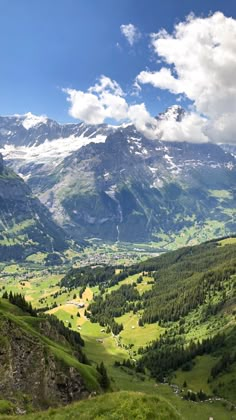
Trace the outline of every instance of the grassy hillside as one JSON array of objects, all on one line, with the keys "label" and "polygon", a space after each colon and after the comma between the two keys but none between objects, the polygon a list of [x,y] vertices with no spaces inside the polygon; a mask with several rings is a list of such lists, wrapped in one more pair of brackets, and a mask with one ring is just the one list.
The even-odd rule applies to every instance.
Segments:
[{"label": "grassy hillside", "polygon": [[[55,420],[78,419],[86,420],[93,419],[121,419],[138,419],[142,420],[149,419],[170,420],[168,419],[176,420],[181,418],[176,409],[172,406],[164,399],[160,397],[147,395],[142,393],[120,392],[94,398],[74,404],[59,410],[51,410],[47,412],[34,414],[23,417],[26,420],[44,420],[51,419]],[[14,417],[4,417],[7,419],[14,419]]]},{"label": "grassy hillside", "polygon": [[[40,296],[40,279],[33,280],[17,289],[17,275],[13,283],[17,292],[23,287],[29,300],[42,309],[57,304],[48,311],[63,321],[66,326],[71,325],[70,330],[79,331],[85,343],[83,350],[95,372],[97,364],[104,362],[110,378],[111,390],[116,392],[97,399],[80,403],[62,410],[43,414],[61,419],[78,415],[87,418],[108,418],[109,413],[114,413],[114,418],[149,418],[144,409],[139,408],[138,413],[145,417],[135,416],[131,409],[130,417],[126,417],[117,408],[127,407],[127,414],[132,400],[130,391],[142,393],[154,400],[157,396],[162,402],[166,400],[176,411],[180,418],[197,420],[212,417],[217,420],[236,418],[235,410],[236,402],[236,366],[235,359],[236,339],[235,320],[236,310],[235,275],[236,260],[236,238],[233,237],[206,243],[199,246],[183,248],[127,267],[114,267],[80,268],[70,271],[60,284],[61,275],[42,282],[43,295]],[[129,392],[129,398],[123,394],[116,394],[121,390]],[[84,307],[79,308],[78,303],[83,303]],[[117,325],[123,327],[116,332]],[[91,406],[96,404],[96,410]],[[10,281],[7,290],[11,287]]]},{"label": "grassy hillside", "polygon": [[0,341],[1,345],[0,360],[1,387],[0,394],[0,399],[12,403],[15,410],[29,410],[37,408],[45,408],[67,403],[84,397],[94,390],[100,391],[100,376],[96,370],[88,364],[82,350],[83,342],[79,334],[65,328],[56,318],[48,317],[36,317],[30,305],[25,302],[18,294],[8,298],[15,301],[16,305],[11,304],[7,299],[0,299]]},{"label": "grassy hillside", "polygon": [[[91,268],[83,270],[73,270],[62,280],[62,285],[72,292],[74,285],[82,287],[85,280],[93,287],[100,286],[88,307],[87,315],[89,319],[82,327],[81,332],[84,337],[89,351],[95,345],[91,358],[96,359],[96,345],[93,333],[99,341],[98,355],[102,352],[104,358],[108,355],[110,360],[117,361],[116,368],[110,365],[110,371],[113,377],[119,377],[126,370],[134,380],[135,372],[150,372],[153,378],[161,381],[165,380],[178,386],[178,392],[186,398],[195,398],[195,395],[188,395],[188,389],[196,394],[196,398],[203,398],[197,394],[203,391],[206,395],[206,399],[218,397],[226,399],[233,407],[236,402],[236,357],[235,353],[236,345],[235,315],[236,311],[236,238],[232,237],[213,241],[197,246],[183,248],[134,265],[116,270],[100,268],[97,272]],[[121,387],[126,386],[125,380],[115,379]],[[122,354],[126,356],[126,362],[122,362]],[[116,347],[111,356],[110,350]],[[110,330],[114,334],[112,339]],[[226,364],[225,359],[230,360]]]}]

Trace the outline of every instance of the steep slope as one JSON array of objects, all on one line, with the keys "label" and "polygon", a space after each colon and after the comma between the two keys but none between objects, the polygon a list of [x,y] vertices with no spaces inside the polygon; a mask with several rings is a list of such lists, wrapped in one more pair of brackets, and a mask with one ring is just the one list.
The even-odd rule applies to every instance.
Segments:
[{"label": "steep slope", "polygon": [[73,333],[69,331],[55,319],[48,317],[36,317],[27,312],[27,304],[24,311],[11,303],[6,299],[0,299],[0,327],[1,339],[0,362],[0,400],[7,400],[13,404],[15,413],[26,410],[44,408],[61,405],[88,396],[91,391],[99,389],[98,380],[99,376],[95,369],[83,363],[84,358],[81,348],[83,342],[78,333]]},{"label": "steep slope", "polygon": [[[236,404],[236,328],[235,316],[236,310],[236,237],[231,237],[219,241],[215,240],[198,246],[183,248],[146,261],[128,268],[117,274],[113,273],[109,280],[106,276],[107,267],[96,276],[101,293],[95,297],[89,308],[91,322],[98,322],[105,328],[109,327],[117,337],[121,347],[129,345],[129,361],[124,364],[117,363],[117,368],[124,366],[143,373],[146,367],[154,378],[161,382],[165,381],[177,383],[179,390],[185,398],[198,400],[210,398],[215,395]],[[69,273],[62,281],[62,285],[72,288],[84,281],[79,268]],[[147,289],[140,293],[140,286],[148,272],[151,279]],[[135,346],[136,338],[142,335],[147,338],[140,347]],[[132,342],[132,329],[136,330]],[[95,277],[90,276],[93,286]],[[191,389],[194,395],[186,393]],[[126,320],[132,319],[131,324]],[[185,381],[190,385],[183,385]],[[151,336],[147,331],[152,331]],[[152,323],[153,329],[149,329]]]},{"label": "steep slope", "polygon": [[54,173],[56,181],[50,190],[41,196],[46,205],[51,208],[55,216],[61,207],[68,217],[64,223],[70,232],[76,227],[84,236],[114,240],[139,242],[151,240],[161,241],[164,235],[183,235],[190,229],[189,239],[206,226],[211,230],[210,235],[217,235],[234,232],[236,228],[234,214],[236,203],[235,189],[236,173],[235,160],[233,156],[224,152],[220,147],[210,144],[162,143],[158,141],[154,142],[144,138],[132,128],[121,129],[109,136],[104,144],[91,144],[65,159],[63,166],[59,166]]},{"label": "steep slope", "polygon": [[64,250],[66,247],[65,234],[61,228],[55,224],[51,217],[50,213],[32,193],[30,189],[21,178],[12,171],[6,167],[0,155],[0,260],[17,260],[25,258],[29,254],[39,251],[51,252]]},{"label": "steep slope", "polygon": [[[92,126],[82,124],[69,124],[61,125],[42,117],[36,117],[28,114],[24,116],[1,118],[0,125],[2,151],[11,165],[23,175],[34,192],[51,211],[56,221],[62,226],[77,240],[81,235],[87,238],[97,237],[104,240],[133,242],[158,241],[162,247],[169,241],[175,241],[176,236],[180,236],[184,244],[234,232],[236,228],[235,221],[236,194],[235,190],[236,172],[236,159],[232,148],[228,147],[227,151],[214,144],[197,144],[181,142],[165,142],[157,140],[148,140],[131,125],[116,128],[104,125]],[[182,108],[175,106],[158,116],[157,120],[172,120],[180,122],[185,112]]]}]

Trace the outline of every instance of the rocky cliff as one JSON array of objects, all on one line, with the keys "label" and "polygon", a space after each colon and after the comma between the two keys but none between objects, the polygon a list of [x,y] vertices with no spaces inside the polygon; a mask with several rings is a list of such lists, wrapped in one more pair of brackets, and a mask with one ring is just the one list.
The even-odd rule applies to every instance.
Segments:
[{"label": "rocky cliff", "polygon": [[23,312],[3,298],[0,305],[0,399],[11,401],[14,405],[16,412],[27,411],[31,409],[46,408],[50,406],[57,406],[86,397],[95,389],[99,388],[97,381],[97,374],[93,368],[80,362],[81,354],[81,349],[71,344],[61,332],[57,330],[56,325],[51,325],[49,320],[42,318],[35,318]]}]

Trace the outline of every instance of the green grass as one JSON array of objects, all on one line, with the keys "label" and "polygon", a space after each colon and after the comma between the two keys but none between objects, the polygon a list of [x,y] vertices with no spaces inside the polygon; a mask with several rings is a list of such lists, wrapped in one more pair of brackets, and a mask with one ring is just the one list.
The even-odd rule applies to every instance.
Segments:
[{"label": "green grass", "polygon": [[[139,313],[134,314],[130,312],[115,320],[124,324],[124,329],[120,334],[120,339],[100,331],[102,327],[98,324],[92,324],[88,319],[81,327],[80,333],[85,341],[85,352],[92,364],[91,371],[82,372],[83,376],[87,377],[88,384],[90,383],[91,389],[95,387],[93,371],[97,364],[103,361],[106,365],[111,382],[111,386],[114,391],[120,390],[142,392],[149,395],[162,396],[175,407],[183,419],[208,419],[212,417],[216,420],[236,419],[235,412],[228,411],[228,404],[219,401],[200,403],[195,403],[183,400],[167,385],[156,384],[148,375],[141,375],[123,367],[114,368],[114,362],[130,358],[137,358],[136,351],[140,347],[159,337],[166,330],[155,324],[147,324],[143,327],[138,327]],[[51,305],[56,301],[59,306],[55,314],[67,325],[66,321],[71,322],[72,328],[77,330],[77,317],[71,320],[70,315],[78,311],[76,307],[66,311],[64,304],[72,299],[75,292],[78,296],[79,288],[62,294],[54,300],[53,294],[60,290],[58,283],[63,274],[52,274],[47,272],[43,275],[35,271],[32,279],[28,279],[23,287],[18,280],[25,272],[25,267],[18,269],[18,265],[13,265],[8,269],[4,265],[0,268],[10,270],[2,280],[7,289],[25,293],[27,298],[37,307],[47,304]],[[225,386],[221,387],[221,395],[234,402],[235,393],[234,389],[236,369],[221,376],[212,382],[207,382],[212,366],[217,360],[210,356],[196,357],[194,368],[189,372],[178,371],[171,381],[181,387],[186,379],[188,389],[195,391],[203,390],[208,394],[212,394],[213,388],[223,382]],[[202,310],[204,306],[191,312],[185,317],[184,331],[184,338],[188,344],[192,339],[200,340],[219,331],[223,331],[231,323],[235,323],[232,313],[235,306],[233,301],[231,307],[226,307],[216,316],[208,317],[206,321],[202,319]],[[59,344],[51,346],[50,342],[44,342],[59,360],[68,365],[74,365],[73,355]],[[197,229],[191,228],[186,233],[186,237],[179,237],[178,242],[184,244],[186,240],[192,241],[196,239]],[[137,280],[139,273],[124,280],[106,291],[106,293],[116,290],[123,284],[131,284]],[[152,287],[148,282],[151,278],[145,275],[142,282],[136,286],[140,294]],[[123,244],[108,245],[110,258],[118,249],[127,250]],[[50,415],[69,416],[74,415],[72,405],[68,410],[59,412],[52,410]],[[22,317],[22,321],[30,328],[37,330],[37,326]],[[235,244],[236,238],[230,238],[222,241],[222,245]],[[178,331],[178,322],[165,326]],[[86,251],[86,257],[96,254],[96,249]],[[114,394],[106,394],[107,405]],[[93,417],[89,417],[90,413],[85,411],[87,416],[83,418],[96,418],[93,411]],[[98,286],[92,288],[93,293],[98,293]],[[45,301],[42,305],[39,300],[44,295]],[[163,238],[167,244],[168,237]],[[83,410],[79,414],[82,419]],[[68,417],[54,417],[59,419]],[[227,290],[231,290],[231,284]],[[104,414],[98,414],[103,418]],[[217,228],[218,224],[212,227]],[[17,277],[12,276],[16,273]],[[211,228],[209,223],[209,232]],[[77,365],[78,369],[82,368]]]},{"label": "green grass", "polygon": [[[230,411],[230,407],[224,407],[220,401],[213,404],[204,402],[199,404],[182,400],[170,390],[168,386],[156,386],[155,392],[151,395],[140,392],[130,392],[125,391],[119,392],[109,393],[87,400],[82,401],[63,407],[46,411],[29,414],[22,417],[25,420],[75,420],[79,419],[86,420],[131,420],[135,419],[140,420],[173,420],[177,419],[188,420],[207,420],[212,417],[216,420],[236,420],[236,415],[234,411]],[[18,416],[6,416],[2,415],[1,420],[16,420]]]},{"label": "green grass", "polygon": [[45,420],[49,419],[58,420],[71,420],[75,419],[88,420],[111,420],[109,419],[120,420],[131,419],[148,420],[152,419],[155,420],[176,420],[181,418],[177,410],[161,397],[157,396],[146,395],[142,393],[124,392],[116,392],[118,393],[107,394],[85,401],[70,405],[64,408],[55,410],[52,409],[46,412],[28,415],[22,418],[26,420]]},{"label": "green grass", "polygon": [[216,388],[218,393],[219,391],[223,397],[232,401],[236,404],[236,363],[234,363],[228,372],[225,372],[219,375],[211,384],[212,389]]},{"label": "green grass", "polygon": [[123,285],[136,283],[138,278],[139,278],[141,275],[143,277],[143,281],[140,283],[138,283],[136,287],[140,294],[144,293],[146,291],[151,289],[152,288],[152,284],[148,284],[148,282],[152,281],[153,279],[147,275],[143,276],[142,275],[142,273],[138,273],[127,277],[127,278],[121,281],[117,284],[111,287],[107,290],[107,293],[111,293],[113,291],[117,290]]},{"label": "green grass", "polygon": [[227,238],[220,241],[218,243],[222,246],[234,244],[236,244],[236,237],[229,237],[231,238]]},{"label": "green grass", "polygon": [[9,414],[13,414],[14,404],[9,401],[5,400],[0,400],[0,415]]},{"label": "green grass", "polygon": [[230,199],[228,200],[232,199],[232,193],[227,190],[209,190],[209,194],[213,197],[221,199]]},{"label": "green grass", "polygon": [[46,351],[50,352],[52,354],[63,364],[69,367],[73,367],[77,369],[81,374],[89,390],[100,389],[98,382],[98,375],[95,369],[88,365],[84,365],[77,360],[73,353],[74,350],[68,345],[62,344],[45,336],[40,332],[39,328],[40,322],[43,320],[39,318],[33,318],[24,314],[19,308],[14,305],[11,305],[8,301],[4,299],[0,299],[0,315],[5,317],[12,321],[19,329],[25,335],[30,337],[34,337],[44,346]]},{"label": "green grass", "polygon": [[5,265],[4,272],[4,273],[11,274],[19,274],[23,272],[24,270],[17,264],[11,264],[6,266]]},{"label": "green grass", "polygon": [[37,252],[37,253],[29,255],[26,259],[26,261],[32,262],[30,261],[37,262],[43,262],[47,256],[47,253],[39,252]]},{"label": "green grass", "polygon": [[162,333],[164,333],[165,329],[160,327],[157,323],[151,324],[146,324],[142,327],[139,326],[138,323],[139,318],[138,313],[134,314],[130,312],[116,319],[119,324],[123,324],[124,328],[120,334],[121,343],[126,346],[133,345],[132,354],[135,349],[137,351],[139,347],[145,346],[153,340],[158,339]]},{"label": "green grass", "polygon": [[17,234],[22,231],[23,231],[31,226],[35,224],[35,220],[31,219],[26,219],[20,223],[13,225],[14,226],[10,229],[8,229],[8,233],[12,233]]},{"label": "green grass", "polygon": [[183,387],[183,383],[186,381],[187,385],[187,389],[189,389],[195,392],[202,390],[208,395],[212,395],[212,389],[208,383],[208,379],[210,376],[212,367],[216,364],[218,358],[210,356],[204,356],[200,357],[195,357],[195,364],[191,371],[187,371],[177,370],[172,381],[173,383],[178,385],[181,389]]},{"label": "green grass", "polygon": [[177,410],[179,412],[182,419],[191,420],[207,420],[211,417],[215,420],[236,420],[236,412],[231,410],[231,404],[228,404],[221,401],[204,402],[198,403],[183,400],[179,395],[173,392],[168,385],[163,385],[161,384],[156,387],[156,393],[163,397],[171,403]]},{"label": "green grass", "polygon": [[[114,367],[114,362],[117,361],[121,362],[125,359],[129,358],[129,351],[119,346],[117,339],[110,334],[107,334],[101,331],[102,327],[98,324],[87,321],[82,327],[80,333],[85,342],[84,350],[91,363],[95,366],[103,361],[105,363],[111,382],[112,390],[126,390],[139,391],[153,394],[155,382],[147,377],[144,382],[142,377],[126,369]],[[102,342],[98,342],[97,339],[102,340]]]},{"label": "green grass", "polygon": [[[77,316],[78,308],[75,307],[75,305],[72,311],[71,307],[69,311],[66,311],[66,310],[59,308],[61,307],[54,309],[56,310],[49,311],[49,313],[54,315],[59,319],[68,327],[68,324],[71,323],[72,329],[77,330],[77,322],[78,318]],[[71,317],[72,315],[73,317],[73,318]]]}]

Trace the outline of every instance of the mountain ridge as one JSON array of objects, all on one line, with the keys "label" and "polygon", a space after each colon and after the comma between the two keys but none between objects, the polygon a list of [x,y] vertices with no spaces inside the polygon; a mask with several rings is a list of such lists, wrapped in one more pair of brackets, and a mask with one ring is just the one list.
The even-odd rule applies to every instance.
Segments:
[{"label": "mountain ridge", "polygon": [[1,260],[17,260],[26,258],[30,254],[41,251],[51,252],[64,250],[68,247],[66,242],[67,238],[64,232],[52,219],[48,210],[32,193],[28,185],[17,175],[5,165],[2,155],[0,155],[0,240]]},{"label": "mountain ridge", "polygon": [[[50,120],[43,120],[27,130],[21,124],[30,116],[24,116],[20,121],[21,127],[13,134],[6,135],[1,130],[13,132],[4,118],[0,117],[0,144],[8,164],[21,174],[33,191],[48,208],[56,221],[76,240],[82,236],[87,239],[96,237],[106,241],[142,242],[153,241],[162,243],[165,236],[187,235],[186,242],[193,240],[199,241],[204,228],[207,233],[203,240],[234,232],[236,228],[234,220],[236,168],[236,161],[233,146],[224,146],[208,143],[165,142],[160,140],[148,140],[130,124],[116,127],[105,125],[92,126],[82,123],[61,125]],[[158,116],[159,119],[172,119],[179,123],[185,112],[180,106],[174,106]],[[20,117],[12,117],[16,124]]]}]

